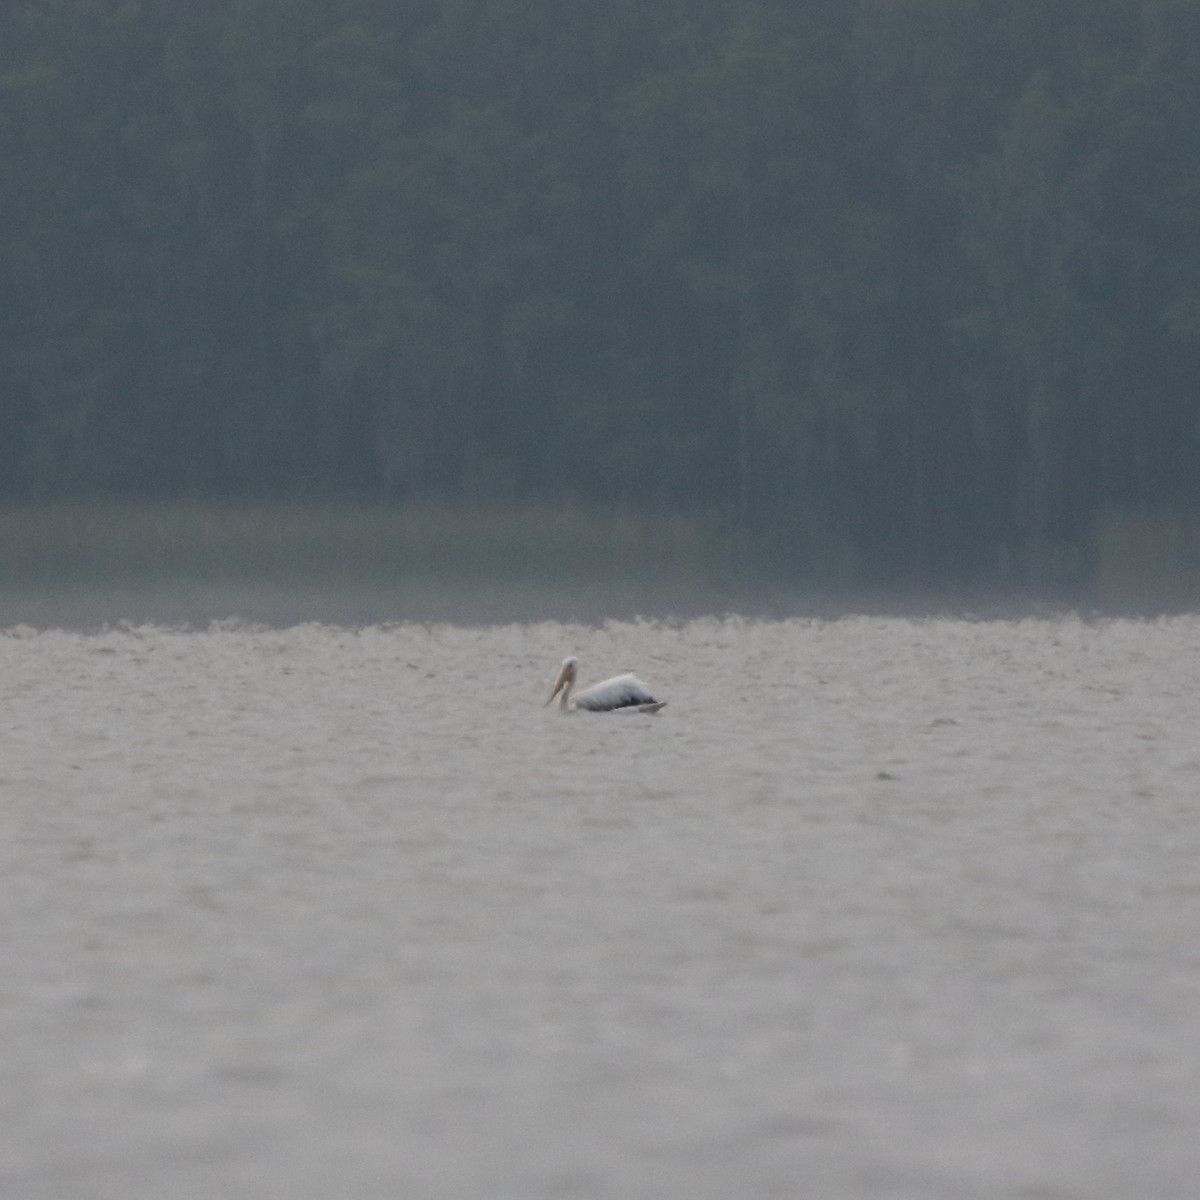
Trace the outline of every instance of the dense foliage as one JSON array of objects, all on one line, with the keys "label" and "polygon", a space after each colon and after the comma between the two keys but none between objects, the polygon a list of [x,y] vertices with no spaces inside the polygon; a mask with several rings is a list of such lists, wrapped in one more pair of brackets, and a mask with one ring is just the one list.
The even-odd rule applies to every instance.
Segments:
[{"label": "dense foliage", "polygon": [[1048,581],[1088,571],[1098,523],[1115,511],[1200,511],[1197,387],[1200,371],[1200,0],[1010,0],[204,0],[14,0],[0,11],[0,487],[11,500],[79,496],[328,496],[595,504],[711,512],[751,553],[796,571],[857,571],[859,578]]}]

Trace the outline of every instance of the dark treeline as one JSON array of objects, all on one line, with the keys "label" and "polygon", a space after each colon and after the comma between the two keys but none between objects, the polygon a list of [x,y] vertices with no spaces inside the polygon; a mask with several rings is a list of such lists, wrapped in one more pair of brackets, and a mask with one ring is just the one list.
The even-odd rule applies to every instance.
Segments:
[{"label": "dark treeline", "polygon": [[1097,530],[1112,513],[1196,514],[1200,347],[1200,0],[1010,0],[204,0],[26,0],[0,10],[0,487],[11,502],[89,496],[360,498],[596,505],[709,513],[752,555],[788,570],[907,582],[935,579],[1049,586],[1093,571]]}]

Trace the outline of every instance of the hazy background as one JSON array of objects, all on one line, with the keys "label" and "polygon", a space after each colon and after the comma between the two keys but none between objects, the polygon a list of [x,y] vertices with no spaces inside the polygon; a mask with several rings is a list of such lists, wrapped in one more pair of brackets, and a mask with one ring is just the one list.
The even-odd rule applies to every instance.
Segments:
[{"label": "hazy background", "polygon": [[[595,524],[582,542],[661,560],[682,537],[689,565],[664,571],[684,588],[728,581],[919,596],[967,592],[1131,607],[1187,605],[1200,575],[1196,383],[1200,358],[1200,9],[1179,0],[1092,0],[1085,5],[959,0],[617,0],[601,5],[563,0],[211,0],[95,0],[0,8],[0,500],[10,506],[6,587],[39,587],[47,579],[169,573],[243,578],[279,554],[272,527],[300,510],[382,519],[431,511],[423,544],[446,546],[455,571],[483,512],[510,521],[484,573],[583,575],[602,562],[536,556],[562,512]],[[342,538],[322,516],[293,574],[350,579]],[[132,550],[133,504],[172,505],[150,541]],[[250,548],[231,509],[250,504],[267,532]],[[379,550],[406,543],[393,523]],[[195,505],[213,506],[199,535]],[[400,559],[390,584],[413,574]]]}]

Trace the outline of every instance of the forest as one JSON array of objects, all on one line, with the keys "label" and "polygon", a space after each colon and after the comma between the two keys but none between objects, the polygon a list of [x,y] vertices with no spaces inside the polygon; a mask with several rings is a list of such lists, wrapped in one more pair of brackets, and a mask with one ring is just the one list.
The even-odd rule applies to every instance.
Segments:
[{"label": "forest", "polygon": [[0,504],[341,500],[394,507],[446,504],[700,515],[749,562],[790,575],[889,585],[1007,586],[1048,594],[1135,572],[1193,579],[1200,555],[1200,0],[605,0],[14,0],[0,8]]}]

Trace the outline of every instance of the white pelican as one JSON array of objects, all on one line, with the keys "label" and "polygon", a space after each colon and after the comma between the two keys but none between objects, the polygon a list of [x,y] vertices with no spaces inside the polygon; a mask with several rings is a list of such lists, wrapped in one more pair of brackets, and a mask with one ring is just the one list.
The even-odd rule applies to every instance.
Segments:
[{"label": "white pelican", "polygon": [[619,711],[655,714],[667,703],[655,700],[643,683],[632,674],[626,673],[591,686],[572,696],[572,688],[577,677],[578,661],[573,655],[564,660],[551,692],[546,702],[547,707],[558,695],[560,711],[579,711],[600,712]]}]

